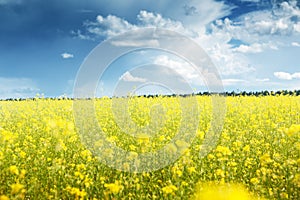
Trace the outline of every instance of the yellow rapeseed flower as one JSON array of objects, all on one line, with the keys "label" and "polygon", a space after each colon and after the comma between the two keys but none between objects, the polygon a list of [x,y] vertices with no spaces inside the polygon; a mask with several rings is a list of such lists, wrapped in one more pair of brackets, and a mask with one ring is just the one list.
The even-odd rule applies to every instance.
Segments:
[{"label": "yellow rapeseed flower", "polygon": [[295,134],[300,133],[300,125],[299,124],[295,125],[297,124],[295,124],[291,125],[287,130],[286,128],[285,133],[289,136],[293,136]]},{"label": "yellow rapeseed flower", "polygon": [[123,187],[120,183],[119,181],[115,181],[115,183],[112,183],[104,184],[104,188],[105,186],[109,191],[109,193],[117,194],[118,193],[123,189]]},{"label": "yellow rapeseed flower", "polygon": [[216,175],[223,178],[225,177],[225,173],[224,170],[220,169],[217,169],[216,171]]},{"label": "yellow rapeseed flower", "polygon": [[18,170],[17,166],[13,165],[9,167],[9,170],[12,174],[19,175],[19,168]]},{"label": "yellow rapeseed flower", "polygon": [[195,172],[196,172],[196,168],[194,167],[188,167],[188,172],[191,174]]},{"label": "yellow rapeseed flower", "polygon": [[0,195],[0,200],[9,200],[9,197],[5,195]]},{"label": "yellow rapeseed flower", "polygon": [[243,151],[248,152],[250,152],[250,145],[247,145],[243,147]]},{"label": "yellow rapeseed flower", "polygon": [[220,185],[208,184],[208,185],[204,187],[200,190],[196,192],[194,199],[197,200],[245,200],[249,200],[253,199],[253,198],[242,185],[226,185],[222,186]]},{"label": "yellow rapeseed flower", "polygon": [[163,186],[162,190],[164,194],[173,194],[176,190],[177,192],[178,188],[172,184],[169,185],[164,187]]},{"label": "yellow rapeseed flower", "polygon": [[218,147],[217,145],[216,152],[222,153],[224,155],[228,156],[232,155],[232,151],[227,147],[219,145]]},{"label": "yellow rapeseed flower", "polygon": [[259,183],[259,179],[257,178],[252,178],[251,177],[250,182],[255,185]]},{"label": "yellow rapeseed flower", "polygon": [[68,186],[66,189],[70,194],[74,195],[78,198],[79,197],[85,197],[87,194],[85,190],[84,189],[80,190],[79,188],[73,187]]},{"label": "yellow rapeseed flower", "polygon": [[21,191],[24,187],[24,185],[17,183],[13,184],[11,186],[11,194],[18,194],[19,192],[23,192]]},{"label": "yellow rapeseed flower", "polygon": [[25,178],[26,170],[22,169],[19,175],[20,180],[21,179]]},{"label": "yellow rapeseed flower", "polygon": [[262,165],[265,165],[270,163],[273,162],[273,161],[268,153],[265,154],[264,154],[260,157],[260,161]]}]

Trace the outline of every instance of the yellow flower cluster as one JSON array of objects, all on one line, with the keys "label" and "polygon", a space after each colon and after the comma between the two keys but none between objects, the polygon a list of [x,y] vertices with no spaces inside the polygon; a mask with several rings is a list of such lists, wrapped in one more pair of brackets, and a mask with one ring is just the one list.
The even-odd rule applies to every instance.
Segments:
[{"label": "yellow flower cluster", "polygon": [[162,190],[164,194],[175,194],[173,193],[179,189],[175,186],[171,184],[170,185],[163,187]]},{"label": "yellow flower cluster", "polygon": [[[105,98],[94,100],[94,104],[98,123],[106,137],[90,141],[94,149],[84,145],[76,131],[74,121],[72,100],[54,100],[44,99],[20,101],[0,101],[0,200],[17,199],[187,199],[205,199],[300,199],[300,96],[226,97],[227,112],[221,135],[215,148],[202,158],[198,153],[205,148],[203,141],[210,132],[213,107],[210,96],[196,96],[197,106],[191,97],[159,97],[152,98],[139,97],[111,99]],[[136,173],[134,169],[141,165],[150,166],[155,163],[147,163],[138,154],[154,152],[163,148],[167,156],[182,154],[175,162],[155,171]],[[119,171],[108,167],[93,154],[95,149],[100,149],[101,155],[113,162],[120,162],[125,170],[134,170],[132,173]],[[127,151],[126,158],[128,162],[121,163],[122,158],[111,148],[104,148],[107,143],[123,149]],[[195,138],[176,138],[179,129],[185,134],[195,130]],[[199,112],[182,112],[190,108],[198,108]],[[92,129],[89,124],[83,124],[88,130]],[[200,119],[194,127],[195,119]],[[158,163],[164,158],[157,158]]]},{"label": "yellow flower cluster", "polygon": [[122,185],[120,185],[119,181],[115,181],[115,183],[112,183],[104,184],[104,187],[108,189],[109,191],[109,193],[111,193],[115,194],[119,193],[122,189],[123,188]]},{"label": "yellow flower cluster", "polygon": [[193,198],[193,199],[198,200],[207,200],[205,199],[214,200],[253,200],[255,199],[246,188],[240,185],[233,184],[223,185],[219,185],[215,183],[206,183],[206,186],[200,188],[202,189],[197,191],[196,192]]}]

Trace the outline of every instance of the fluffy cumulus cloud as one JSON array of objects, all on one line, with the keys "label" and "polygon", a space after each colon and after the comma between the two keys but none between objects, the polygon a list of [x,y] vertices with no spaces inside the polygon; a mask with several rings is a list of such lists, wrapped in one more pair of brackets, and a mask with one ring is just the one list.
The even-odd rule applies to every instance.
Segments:
[{"label": "fluffy cumulus cloud", "polygon": [[64,53],[62,53],[61,56],[63,59],[67,59],[75,57],[74,56],[74,55],[66,52]]},{"label": "fluffy cumulus cloud", "polygon": [[179,76],[180,78],[179,80],[178,77],[173,81],[180,81],[186,83],[186,82],[193,85],[201,86],[205,86],[205,82],[206,78],[210,78],[204,76],[208,76],[205,72],[197,70],[196,68],[186,61],[182,59],[175,57],[170,57],[166,55],[161,55],[156,57],[155,57],[153,61],[154,64],[167,67],[171,70],[174,75],[176,78],[175,74]]},{"label": "fluffy cumulus cloud", "polygon": [[300,47],[300,43],[296,42],[292,42],[291,45],[296,47]]},{"label": "fluffy cumulus cloud", "polygon": [[78,36],[84,39],[94,38],[98,36],[108,37],[109,38],[131,30],[136,30],[137,28],[148,27],[158,27],[168,29],[186,34],[191,33],[189,30],[185,29],[181,22],[172,20],[167,18],[163,18],[161,14],[149,12],[142,10],[137,16],[137,24],[131,24],[126,20],[119,17],[113,15],[109,15],[105,17],[98,15],[95,22],[85,22],[84,25],[86,28],[89,35],[84,35],[80,32],[77,32]]},{"label": "fluffy cumulus cloud", "polygon": [[266,49],[271,49],[276,50],[279,48],[271,43],[254,43],[250,45],[246,45],[242,44],[238,47],[233,50],[239,52],[244,53],[258,53],[262,52]]},{"label": "fluffy cumulus cloud", "polygon": [[300,72],[293,73],[293,74],[285,72],[274,72],[274,76],[278,78],[278,79],[285,80],[300,79]]},{"label": "fluffy cumulus cloud", "polygon": [[147,81],[147,79],[139,77],[136,77],[134,76],[129,72],[128,71],[124,73],[119,79],[120,80],[122,80],[126,82],[142,82],[142,83]]},{"label": "fluffy cumulus cloud", "polygon": [[183,60],[176,60],[169,57],[165,55],[161,55],[161,56],[156,57],[154,61],[154,64],[165,66],[170,68],[187,80],[193,80],[200,79],[201,77],[197,72],[193,66],[187,62]]},{"label": "fluffy cumulus cloud", "polygon": [[[244,77],[248,74],[257,70],[255,63],[251,62],[250,55],[263,53],[269,51],[280,51],[281,48],[293,46],[296,47],[300,46],[298,40],[300,36],[300,11],[297,5],[297,1],[291,1],[279,3],[271,9],[260,10],[248,13],[232,19],[227,18],[219,19],[225,16],[231,11],[225,6],[213,1],[205,1],[207,5],[207,9],[201,12],[203,1],[191,1],[191,4],[180,6],[184,13],[178,12],[181,18],[173,14],[166,12],[167,16],[158,13],[141,10],[136,17],[136,23],[131,23],[123,18],[113,15],[104,16],[98,15],[95,21],[84,23],[85,30],[84,35],[81,31],[77,32],[78,37],[85,39],[109,38],[130,30],[147,27],[157,27],[172,30],[188,36],[198,43],[208,54],[224,79],[226,85],[240,84],[242,79],[236,79],[231,77],[237,76]],[[177,68],[180,73],[184,73],[188,77],[193,79],[195,75],[189,67],[182,63],[180,63],[181,68]],[[159,57],[159,62],[167,64],[174,67],[179,66],[178,61],[174,62],[164,57]],[[296,78],[297,75],[286,76],[277,71],[275,76],[283,79]],[[257,3],[257,0],[242,0],[248,2]],[[264,83],[271,80],[268,78],[264,78]],[[208,20],[204,16],[200,13],[206,13]],[[211,14],[207,13],[209,9]],[[211,6],[215,5],[215,9]],[[185,67],[185,71],[181,69]]]},{"label": "fluffy cumulus cloud", "polygon": [[87,28],[88,32],[93,34],[102,36],[109,37],[115,36],[126,31],[135,29],[137,27],[136,26],[131,24],[125,20],[113,15],[109,15],[106,17],[105,18],[98,14],[96,22],[86,22],[85,25]]},{"label": "fluffy cumulus cloud", "polygon": [[268,43],[271,49],[276,45],[280,45],[280,43],[273,42],[281,36],[288,36],[299,35],[299,31],[298,27],[300,24],[300,11],[295,2],[291,1],[290,3],[286,2],[281,3],[278,8],[275,8],[271,10],[266,10],[253,12],[240,16],[237,20],[233,21],[227,18],[224,20],[218,20],[212,25],[213,30],[223,34],[225,33],[230,34],[231,37],[242,41],[249,44],[258,43],[264,43],[266,49]]},{"label": "fluffy cumulus cloud", "polygon": [[[111,37],[128,30],[134,29],[138,27],[152,26],[170,29],[184,33],[189,30],[185,29],[197,29],[206,25],[217,19],[230,14],[232,8],[221,1],[209,0],[204,1],[194,0],[185,1],[179,0],[166,0],[158,5],[160,6],[153,6],[152,1],[150,5],[139,1],[140,7],[148,8],[151,10],[157,10],[154,12],[148,12],[142,9],[139,12],[136,17],[136,23],[134,24],[129,23],[125,18],[114,15],[109,15],[105,16],[99,15],[95,21],[90,21],[83,23],[89,33],[93,36],[85,34],[85,31],[74,31],[73,33],[78,35],[81,39],[94,39],[96,35]],[[125,0],[123,3],[119,2],[114,2],[127,8],[128,6]],[[183,27],[183,23],[184,25],[186,28]]]},{"label": "fluffy cumulus cloud", "polygon": [[[156,27],[163,28],[178,32],[192,38],[200,44],[209,54],[213,60],[220,68],[221,73],[226,75],[231,74],[236,74],[245,73],[253,70],[254,68],[248,64],[246,59],[241,55],[233,51],[228,43],[232,37],[227,34],[220,34],[223,30],[215,29],[215,31],[210,34],[207,34],[205,29],[201,29],[197,30],[188,28],[184,26],[182,22],[173,20],[166,18],[159,14],[145,11],[141,11],[137,16],[137,24],[131,24],[127,21],[116,16],[112,16],[110,15],[106,17],[98,16],[96,22],[89,22],[85,23],[88,33],[84,38],[94,38],[98,36],[107,37],[112,37],[130,30],[134,30],[138,28],[151,27]],[[80,37],[83,37],[81,33]]]}]

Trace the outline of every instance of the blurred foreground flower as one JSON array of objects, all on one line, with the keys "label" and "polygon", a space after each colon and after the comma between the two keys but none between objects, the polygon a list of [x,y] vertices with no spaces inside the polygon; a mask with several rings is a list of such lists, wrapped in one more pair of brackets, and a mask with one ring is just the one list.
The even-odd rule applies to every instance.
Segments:
[{"label": "blurred foreground flower", "polygon": [[255,199],[243,186],[235,184],[230,184],[220,185],[213,183],[206,183],[198,187],[198,188],[193,198],[195,200],[246,200],[253,200]]}]

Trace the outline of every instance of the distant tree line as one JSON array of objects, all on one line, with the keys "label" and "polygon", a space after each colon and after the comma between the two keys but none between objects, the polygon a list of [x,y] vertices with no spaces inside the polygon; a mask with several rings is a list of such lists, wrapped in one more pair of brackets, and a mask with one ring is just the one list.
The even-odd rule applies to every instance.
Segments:
[{"label": "distant tree line", "polygon": [[[221,95],[228,96],[263,96],[296,96],[300,96],[300,90],[289,90],[271,91],[266,90],[262,91],[258,91],[252,92],[254,91],[246,92],[247,91],[235,92],[236,91],[220,93]],[[198,95],[209,95],[211,94],[207,93],[203,92],[205,93],[198,93]]]},{"label": "distant tree line", "polygon": [[300,96],[300,90],[292,90],[294,91],[289,90],[271,91],[266,90],[264,91],[258,91],[254,92],[250,91],[250,92],[243,91],[239,92],[234,92],[236,91],[222,93],[223,95],[228,96],[281,96],[279,95],[288,96]]},{"label": "distant tree line", "polygon": [[[136,96],[138,97],[153,98],[161,96],[168,97],[174,97],[178,96],[182,97],[197,96],[208,96],[213,95],[232,96],[254,96],[258,97],[263,96],[300,96],[300,90],[290,90],[270,91],[267,90],[263,91],[258,91],[254,92],[250,91],[251,92],[243,91],[239,92],[233,91],[229,92],[217,93],[205,92],[201,92],[189,94],[181,94],[161,95],[157,94],[141,95]],[[68,97],[48,97],[50,98],[44,97],[42,98],[38,97],[34,97],[32,98],[14,98],[0,99],[0,101],[35,101],[39,99],[52,100],[74,100],[74,98]],[[112,97],[115,98],[127,98],[125,97]],[[88,98],[86,99],[90,100],[93,98]]]},{"label": "distant tree line", "polygon": [[[212,93],[207,91],[205,92],[201,92],[190,94],[182,94],[178,95],[174,94],[170,95],[163,95],[166,96],[170,97],[179,96],[183,97],[192,96],[196,96],[194,95],[201,96],[209,96],[215,94],[221,95],[224,96],[265,96],[300,96],[300,90],[292,90],[294,91],[289,90],[271,91],[266,90],[264,91],[254,91],[256,92],[251,91],[249,92],[245,91],[237,92],[235,91],[219,93]],[[144,97],[157,97],[161,95],[159,95],[141,95]]]}]

